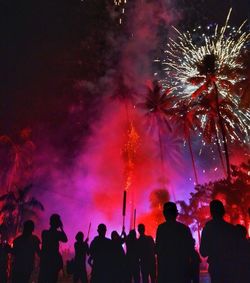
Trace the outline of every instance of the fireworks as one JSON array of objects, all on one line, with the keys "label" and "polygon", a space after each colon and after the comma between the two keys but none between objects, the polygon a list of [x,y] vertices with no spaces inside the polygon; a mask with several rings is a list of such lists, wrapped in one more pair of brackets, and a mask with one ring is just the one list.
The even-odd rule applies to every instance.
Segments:
[{"label": "fireworks", "polygon": [[171,39],[166,51],[167,59],[162,63],[167,65],[166,70],[168,77],[174,73],[176,79],[173,83],[181,92],[181,98],[195,101],[195,106],[197,110],[197,114],[201,120],[205,136],[209,135],[207,129],[218,131],[218,121],[221,117],[224,123],[224,127],[227,135],[227,139],[235,140],[240,138],[239,133],[244,134],[246,137],[250,128],[250,114],[249,109],[240,109],[241,101],[241,97],[236,94],[236,88],[239,83],[247,80],[247,75],[244,75],[244,69],[240,57],[250,37],[250,33],[243,30],[245,25],[245,21],[238,29],[232,28],[228,25],[232,9],[230,10],[224,26],[220,28],[216,26],[211,36],[204,34],[199,39],[194,40],[194,35],[189,32],[183,33],[175,29],[178,34],[177,40]]},{"label": "fireworks", "polygon": [[120,11],[119,24],[122,24],[123,20],[123,17],[125,13],[125,5],[127,4],[127,0],[114,0],[114,4],[116,8],[117,7]]},{"label": "fireworks", "polygon": [[[216,26],[213,34],[210,36],[203,34],[201,38],[202,44],[196,43],[195,40],[190,32],[182,33],[174,28],[178,35],[177,41],[170,39],[170,43],[168,45],[168,49],[165,51],[168,57],[168,59],[162,63],[167,65],[167,71],[175,70],[176,77],[178,78],[179,82],[186,84],[191,78],[199,76],[204,76],[215,73],[217,80],[219,80],[221,85],[223,85],[224,81],[229,79],[232,83],[239,78],[237,76],[234,71],[243,67],[239,62],[239,57],[248,40],[250,39],[250,33],[242,31],[245,25],[245,21],[238,29],[228,27],[228,23],[232,10],[230,10],[224,26],[220,28]],[[207,57],[207,55],[214,55],[215,59],[214,63],[211,58]],[[226,95],[223,91],[222,95]]]},{"label": "fireworks", "polygon": [[123,5],[127,3],[127,0],[114,0],[114,4],[117,6],[119,6]]},{"label": "fireworks", "polygon": [[123,149],[123,158],[125,162],[125,177],[126,181],[125,188],[126,192],[128,190],[132,183],[132,177],[136,159],[136,154],[139,147],[139,141],[140,137],[132,123],[131,122],[129,128],[128,132],[127,141]]}]

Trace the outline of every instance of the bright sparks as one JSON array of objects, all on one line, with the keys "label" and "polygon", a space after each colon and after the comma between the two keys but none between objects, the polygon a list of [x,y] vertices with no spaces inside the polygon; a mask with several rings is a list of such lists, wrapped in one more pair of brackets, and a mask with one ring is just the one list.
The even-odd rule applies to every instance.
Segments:
[{"label": "bright sparks", "polygon": [[237,29],[228,27],[228,23],[232,10],[231,8],[226,20],[225,25],[221,28],[216,25],[213,36],[209,36],[202,34],[201,38],[203,42],[201,45],[195,40],[190,32],[182,33],[178,30],[174,28],[178,35],[177,40],[170,39],[170,43],[168,45],[168,49],[166,50],[167,58],[163,63],[167,65],[166,71],[175,70],[176,76],[180,82],[185,83],[192,77],[200,75],[199,65],[200,66],[203,60],[206,55],[215,55],[216,59],[216,75],[222,79],[228,79],[229,72],[242,67],[238,60],[243,49],[250,38],[250,33],[242,31],[246,21]]},{"label": "bright sparks", "polygon": [[[188,32],[182,33],[178,30],[174,28],[178,35],[176,40],[171,39],[165,52],[167,57],[163,62],[166,66],[165,70],[168,78],[174,77],[172,82],[179,91],[179,98],[189,101],[193,101],[192,105],[197,111],[196,116],[200,118],[203,137],[211,133],[211,142],[218,129],[219,114],[222,117],[228,140],[234,141],[242,138],[247,137],[250,129],[250,113],[249,109],[242,109],[241,104],[241,83],[247,80],[247,73],[244,68],[241,56],[250,38],[250,33],[244,30],[246,21],[238,28],[229,27],[229,21],[232,9],[230,9],[224,26],[220,27],[217,25],[211,35],[211,27],[208,28],[210,35],[202,34],[198,37],[196,29],[193,33]],[[198,30],[202,30],[199,26]]]},{"label": "bright sparks", "polygon": [[120,6],[127,3],[127,0],[114,0],[114,4],[117,6]]}]

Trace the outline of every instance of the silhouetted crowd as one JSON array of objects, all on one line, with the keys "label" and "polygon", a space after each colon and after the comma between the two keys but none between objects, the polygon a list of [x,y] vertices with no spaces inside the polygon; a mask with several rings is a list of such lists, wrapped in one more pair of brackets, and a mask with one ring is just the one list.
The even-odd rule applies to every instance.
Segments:
[{"label": "silhouetted crowd", "polygon": [[[201,257],[195,249],[195,243],[189,227],[177,221],[178,211],[175,203],[168,202],[164,204],[163,213],[166,221],[158,226],[155,242],[152,237],[145,234],[145,224],[138,224],[138,239],[135,230],[131,230],[127,236],[124,231],[120,236],[116,230],[111,233],[111,239],[106,237],[106,224],[99,224],[97,230],[98,234],[89,245],[82,232],[78,232],[75,237],[76,241],[74,245],[75,255],[73,259],[67,262],[67,272],[73,275],[73,282],[88,283],[86,261],[91,266],[90,283],[170,283],[199,283]],[[41,240],[33,234],[35,223],[31,220],[24,222],[22,234],[15,239],[12,247],[2,240],[0,244],[0,283],[7,283],[8,258],[11,254],[11,283],[28,283],[32,274],[36,253],[40,260],[40,265],[38,279],[38,283],[58,283],[58,275],[63,266],[63,260],[59,250],[59,242],[66,243],[68,239],[64,231],[62,222],[58,214],[53,214],[50,218],[50,228],[42,232]],[[250,243],[247,237],[247,229],[241,225],[233,225],[225,221],[223,217],[225,212],[222,202],[214,199],[210,204],[211,220],[207,222],[202,232],[201,238],[200,251],[201,256],[206,257],[209,265],[209,272],[212,283],[250,283]]]}]

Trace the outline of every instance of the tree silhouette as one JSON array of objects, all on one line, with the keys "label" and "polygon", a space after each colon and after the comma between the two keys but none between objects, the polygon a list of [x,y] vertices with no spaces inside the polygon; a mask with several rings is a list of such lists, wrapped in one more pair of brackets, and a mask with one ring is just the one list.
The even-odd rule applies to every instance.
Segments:
[{"label": "tree silhouette", "polygon": [[144,110],[146,113],[147,122],[149,130],[151,131],[156,128],[157,129],[157,133],[160,152],[161,163],[162,167],[162,171],[164,171],[164,152],[162,136],[166,130],[171,131],[172,130],[170,124],[168,120],[170,116],[169,110],[173,105],[176,99],[174,95],[171,95],[172,90],[170,89],[163,90],[160,84],[155,79],[150,86],[147,86],[147,94],[143,102],[137,104],[137,106]]},{"label": "tree silhouette", "polygon": [[11,238],[15,236],[20,230],[22,226],[23,222],[29,218],[33,218],[37,216],[37,211],[44,211],[44,208],[41,202],[34,197],[30,196],[30,192],[33,185],[30,185],[16,191],[17,192],[10,191],[0,197],[0,201],[2,204],[0,211],[0,215],[2,216],[3,221],[1,225],[1,230],[5,234],[5,238]]},{"label": "tree silhouette", "polygon": [[180,209],[179,219],[191,227],[194,231],[198,231],[199,238],[201,228],[204,226],[209,217],[209,204],[211,200],[218,199],[222,201],[225,207],[227,220],[234,224],[244,223],[247,228],[249,225],[250,193],[250,178],[249,174],[250,170],[250,160],[246,161],[237,166],[235,165],[231,165],[232,177],[230,182],[226,179],[216,180],[216,181],[203,184],[199,184],[195,186],[194,192],[191,192],[189,202],[182,201],[178,201]]},{"label": "tree silhouette", "polygon": [[193,231],[197,231],[199,243],[200,245],[201,234],[201,230],[204,226],[210,215],[209,212],[209,204],[211,197],[211,191],[208,190],[206,186],[201,185],[197,185],[195,188],[195,192],[191,192],[191,197],[189,200],[189,204],[184,201],[178,201],[177,203],[179,204],[180,208],[179,219],[187,225],[191,227]]}]

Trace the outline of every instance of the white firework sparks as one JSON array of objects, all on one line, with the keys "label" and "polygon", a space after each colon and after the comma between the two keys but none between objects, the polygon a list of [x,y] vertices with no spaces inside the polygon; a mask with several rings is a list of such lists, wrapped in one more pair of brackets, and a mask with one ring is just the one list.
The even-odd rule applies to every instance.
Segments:
[{"label": "white firework sparks", "polygon": [[123,5],[127,3],[127,0],[114,0],[114,4],[117,6],[119,6]]},{"label": "white firework sparks", "polygon": [[225,25],[221,28],[216,25],[213,36],[207,36],[202,33],[203,45],[196,44],[190,32],[181,33],[178,29],[174,28],[178,35],[177,40],[170,39],[170,43],[168,45],[168,49],[166,50],[167,58],[163,63],[167,65],[166,71],[174,70],[176,71],[176,75],[179,81],[183,83],[187,82],[189,78],[201,75],[200,74],[199,67],[206,55],[215,55],[216,59],[216,77],[223,79],[228,79],[228,72],[242,67],[238,60],[243,49],[250,38],[250,32],[243,31],[246,21],[237,29],[231,28],[228,23],[232,10],[231,8],[226,20]]},{"label": "white firework sparks", "polygon": [[[228,139],[233,140],[239,139],[239,133],[243,134],[246,138],[250,129],[250,113],[249,109],[241,109],[240,105],[241,97],[236,94],[236,85],[240,82],[248,79],[244,72],[243,64],[240,59],[243,52],[250,38],[250,33],[244,30],[245,22],[238,28],[231,28],[228,24],[232,10],[230,9],[224,26],[220,27],[216,26],[212,35],[202,34],[200,43],[193,39],[194,34],[188,32],[182,33],[176,29],[178,36],[176,40],[171,39],[165,52],[167,57],[163,62],[166,66],[167,78],[174,76],[173,84],[179,89],[179,98],[195,101],[198,110],[203,109],[203,114],[198,114],[204,128],[207,123],[207,119],[211,116],[211,112],[215,112],[214,116],[215,124],[214,128],[218,122],[219,115],[224,121],[224,126]],[[204,99],[207,100],[203,105]]]}]

